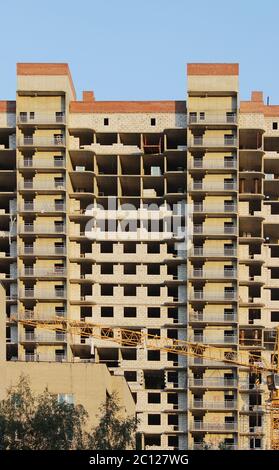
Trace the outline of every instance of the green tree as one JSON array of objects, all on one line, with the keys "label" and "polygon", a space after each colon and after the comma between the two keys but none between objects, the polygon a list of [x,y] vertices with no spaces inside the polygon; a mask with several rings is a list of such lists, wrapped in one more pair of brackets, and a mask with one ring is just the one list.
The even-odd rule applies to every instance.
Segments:
[{"label": "green tree", "polygon": [[121,408],[119,405],[117,394],[113,393],[112,395],[108,396],[105,403],[100,406],[100,418],[98,426],[95,428],[90,436],[91,449],[102,450],[124,450],[128,448],[134,449],[136,440],[137,419],[133,417],[123,419],[120,414]]},{"label": "green tree", "polygon": [[219,441],[218,448],[220,450],[228,450],[229,448],[225,441],[221,441],[220,443]]},{"label": "green tree", "polygon": [[50,393],[47,389],[41,394],[37,396],[33,396],[30,386],[29,380],[25,377],[21,376],[17,385],[9,388],[7,392],[7,397],[0,402],[0,448],[10,450],[67,450],[77,448],[83,448],[83,442],[86,437],[82,430],[86,422],[88,415],[84,408],[80,405],[77,406],[63,402],[59,403],[56,395]]},{"label": "green tree", "polygon": [[69,404],[65,402],[58,402],[57,395],[50,393],[47,389],[41,394],[35,396],[32,392],[28,378],[21,376],[17,385],[10,387],[7,391],[7,397],[0,402],[0,449],[11,450],[59,450],[92,449],[102,450],[109,449],[124,449],[133,447],[135,440],[135,434],[137,422],[135,418],[120,418],[121,407],[115,394],[107,398],[106,402],[100,406],[100,422],[91,432],[87,432],[88,426],[88,414],[82,405]]},{"label": "green tree", "polygon": [[203,445],[201,450],[210,450],[212,448],[212,444],[209,442],[203,442]]}]

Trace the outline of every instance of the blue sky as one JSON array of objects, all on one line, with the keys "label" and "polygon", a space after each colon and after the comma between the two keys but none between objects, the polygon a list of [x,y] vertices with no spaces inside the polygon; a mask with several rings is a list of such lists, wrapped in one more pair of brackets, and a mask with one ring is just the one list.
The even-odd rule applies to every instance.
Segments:
[{"label": "blue sky", "polygon": [[0,99],[15,99],[15,62],[69,62],[78,97],[83,89],[94,89],[97,100],[185,99],[187,62],[240,62],[241,99],[248,99],[251,89],[264,91],[265,97],[269,96],[271,104],[279,103],[279,63],[278,56],[279,34],[278,20],[279,16],[279,0],[235,0],[228,2],[220,0],[48,0],[43,4],[40,0],[14,0],[1,3],[0,56],[1,64]]}]

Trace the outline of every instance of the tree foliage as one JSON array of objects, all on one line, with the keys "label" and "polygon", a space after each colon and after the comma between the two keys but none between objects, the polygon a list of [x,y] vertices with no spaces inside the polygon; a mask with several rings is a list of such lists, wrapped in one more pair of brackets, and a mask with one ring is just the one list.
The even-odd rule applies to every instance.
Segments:
[{"label": "tree foliage", "polygon": [[10,387],[7,391],[7,397],[0,402],[0,449],[4,450],[63,450],[86,449],[125,449],[132,446],[135,439],[136,418],[122,418],[118,417],[120,410],[116,394],[112,395],[100,408],[100,421],[97,427],[88,432],[88,414],[82,405],[76,405],[58,401],[57,396],[51,393],[47,389],[42,393],[35,396],[32,392],[28,378],[21,376],[17,385]]},{"label": "tree foliage", "polygon": [[133,417],[124,420],[120,418],[120,413],[121,409],[119,405],[116,393],[114,393],[108,397],[105,403],[100,406],[100,419],[99,424],[93,431],[90,437],[91,441],[91,448],[98,450],[116,450],[114,449],[124,450],[128,447],[133,448],[135,441],[135,436],[137,425],[137,419]]}]

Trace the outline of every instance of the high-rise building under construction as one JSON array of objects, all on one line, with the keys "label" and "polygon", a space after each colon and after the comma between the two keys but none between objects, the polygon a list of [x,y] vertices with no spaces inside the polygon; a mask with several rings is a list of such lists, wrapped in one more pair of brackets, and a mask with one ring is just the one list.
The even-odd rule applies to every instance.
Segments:
[{"label": "high-rise building under construction", "polygon": [[[124,327],[160,336],[208,344],[229,352],[242,350],[250,361],[274,361],[274,329],[279,323],[279,106],[264,104],[262,92],[252,92],[251,101],[238,101],[238,64],[187,64],[187,98],[179,101],[96,101],[93,92],[84,91],[82,101],[77,101],[68,64],[19,63],[17,67],[16,101],[0,101],[0,278],[6,289],[6,345],[0,345],[8,361],[91,362],[105,363],[114,375],[124,375],[134,396],[139,422],[139,444],[145,449],[198,449],[202,448],[269,449],[270,431],[266,409],[267,392],[264,377],[256,378],[253,372],[236,365],[148,349],[143,346],[128,347],[39,328],[39,322],[60,317],[99,324],[104,328]],[[37,319],[38,327],[16,325],[10,320],[15,317]]]}]

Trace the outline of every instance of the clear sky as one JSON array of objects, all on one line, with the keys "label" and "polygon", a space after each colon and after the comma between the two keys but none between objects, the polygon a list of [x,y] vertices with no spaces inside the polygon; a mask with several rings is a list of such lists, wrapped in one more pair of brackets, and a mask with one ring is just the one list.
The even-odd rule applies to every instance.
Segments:
[{"label": "clear sky", "polygon": [[94,90],[97,100],[185,99],[187,62],[240,62],[241,99],[249,99],[251,89],[264,91],[265,97],[270,96],[270,104],[279,104],[279,61],[278,57],[279,35],[279,0],[66,0],[13,0],[1,2],[0,53],[1,72],[0,87],[0,99],[15,99],[15,62],[69,62],[78,97],[83,89]]}]

